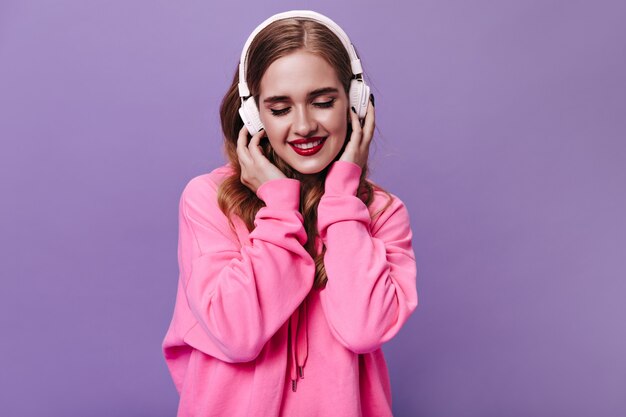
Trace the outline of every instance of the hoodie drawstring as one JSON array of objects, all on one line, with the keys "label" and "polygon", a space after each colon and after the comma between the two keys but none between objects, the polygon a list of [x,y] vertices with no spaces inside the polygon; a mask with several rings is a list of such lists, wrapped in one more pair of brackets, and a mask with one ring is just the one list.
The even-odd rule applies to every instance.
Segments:
[{"label": "hoodie drawstring", "polygon": [[304,368],[308,355],[308,344],[307,301],[306,298],[303,302],[290,318],[288,331],[290,357],[288,365],[290,366],[290,374],[292,385],[292,391],[296,392],[298,378],[304,378]]}]

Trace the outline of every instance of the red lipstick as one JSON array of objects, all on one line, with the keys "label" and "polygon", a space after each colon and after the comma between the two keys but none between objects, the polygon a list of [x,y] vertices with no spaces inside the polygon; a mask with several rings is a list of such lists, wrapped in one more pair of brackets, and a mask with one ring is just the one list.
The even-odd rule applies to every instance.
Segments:
[{"label": "red lipstick", "polygon": [[[311,137],[313,138],[301,139],[297,139],[289,143],[293,150],[300,155],[305,156],[309,156],[315,154],[321,150],[325,142],[326,138],[324,137]],[[310,146],[303,148],[294,145],[306,145],[312,143],[317,145],[310,147]]]}]

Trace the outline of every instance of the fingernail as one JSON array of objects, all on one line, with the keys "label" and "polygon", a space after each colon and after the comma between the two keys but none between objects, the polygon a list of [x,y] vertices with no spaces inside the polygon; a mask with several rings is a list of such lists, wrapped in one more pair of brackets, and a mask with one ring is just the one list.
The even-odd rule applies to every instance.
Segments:
[{"label": "fingernail", "polygon": [[375,102],[374,95],[372,94],[370,94],[370,100],[373,106],[374,108],[375,106]]},{"label": "fingernail", "polygon": [[351,108],[354,113],[356,114],[356,110],[354,106],[351,107]]}]

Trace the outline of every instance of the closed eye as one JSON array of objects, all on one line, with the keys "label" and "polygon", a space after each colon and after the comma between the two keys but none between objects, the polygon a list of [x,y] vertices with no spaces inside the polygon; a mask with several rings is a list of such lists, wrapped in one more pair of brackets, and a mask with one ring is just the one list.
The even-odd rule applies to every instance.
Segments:
[{"label": "closed eye", "polygon": [[314,106],[321,108],[329,108],[333,106],[335,101],[334,97],[333,99],[330,100],[326,102],[323,102],[313,103]]},{"label": "closed eye", "polygon": [[280,116],[286,114],[289,110],[290,109],[288,106],[287,108],[281,109],[280,110],[270,109],[270,110],[274,116]]},{"label": "closed eye", "polygon": [[[336,99],[332,98],[331,100],[324,102],[316,102],[312,103],[315,107],[320,108],[332,108]],[[270,109],[272,115],[277,116],[281,116],[286,114],[290,111],[290,107],[285,107],[287,108],[277,110],[275,109]]]}]

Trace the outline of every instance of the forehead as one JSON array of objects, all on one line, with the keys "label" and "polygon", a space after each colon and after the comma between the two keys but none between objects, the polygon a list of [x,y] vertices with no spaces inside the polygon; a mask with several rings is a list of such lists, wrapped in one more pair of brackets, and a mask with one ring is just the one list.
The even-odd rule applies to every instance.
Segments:
[{"label": "forehead", "polygon": [[323,87],[335,87],[342,90],[340,81],[334,68],[325,60],[321,57],[310,52],[302,51],[297,51],[278,59],[271,64],[265,72],[261,80],[260,87],[260,94],[263,96],[274,95],[285,95],[295,97],[302,96],[306,96],[308,92]]}]

